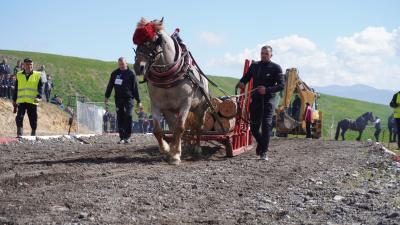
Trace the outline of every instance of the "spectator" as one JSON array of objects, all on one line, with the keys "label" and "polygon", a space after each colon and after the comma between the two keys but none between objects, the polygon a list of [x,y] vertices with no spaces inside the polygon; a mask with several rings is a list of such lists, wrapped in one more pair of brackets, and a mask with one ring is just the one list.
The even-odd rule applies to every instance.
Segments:
[{"label": "spectator", "polygon": [[306,123],[306,138],[312,138],[312,134],[311,130],[312,120],[313,119],[312,116],[313,111],[310,104],[307,101],[306,106],[306,107],[304,115],[304,119]]},{"label": "spectator", "polygon": [[375,130],[374,136],[377,143],[378,141],[379,143],[379,137],[381,130],[381,122],[380,118],[376,116],[374,124]]},{"label": "spectator", "polygon": [[144,133],[144,122],[147,117],[147,115],[144,111],[143,107],[141,105],[139,108],[139,112],[136,112],[138,116],[139,127],[140,133]]},{"label": "spectator", "polygon": [[[43,64],[38,71],[41,72],[41,77],[43,84],[46,84],[47,82],[47,78],[45,70],[45,66]],[[44,93],[45,85],[43,85],[42,89],[43,87],[42,93]],[[44,97],[43,95],[42,98]]]},{"label": "spectator", "polygon": [[44,90],[47,103],[48,102],[50,102],[51,91],[54,87],[54,85],[51,74],[50,73],[47,77],[47,82],[45,84],[45,90]]},{"label": "spectator", "polygon": [[153,118],[151,114],[148,119],[149,122],[148,131],[150,133],[154,132],[153,131]]},{"label": "spectator", "polygon": [[4,96],[4,88],[5,90],[3,83],[3,82],[5,75],[4,74],[0,74],[0,98],[3,98]]},{"label": "spectator", "polygon": [[11,74],[11,70],[8,64],[7,63],[7,59],[6,61],[5,57],[0,65],[0,74],[9,74],[7,75]]},{"label": "spectator", "polygon": [[10,83],[10,78],[8,74],[4,74],[6,75],[3,75],[3,78],[1,82],[2,90],[2,97],[6,98],[11,99],[11,96],[9,90],[10,92],[10,88],[9,81]]},{"label": "spectator", "polygon": [[110,113],[108,109],[107,108],[103,116],[103,131],[104,133],[108,133],[109,131],[110,114]]},{"label": "spectator", "polygon": [[64,109],[64,107],[62,99],[61,99],[56,93],[52,99],[51,99],[50,103],[57,105],[62,109]]},{"label": "spectator", "polygon": [[71,116],[75,115],[74,114],[73,108],[69,106],[68,106],[66,107],[65,107],[64,111],[66,112]]},{"label": "spectator", "polygon": [[143,122],[143,133],[148,133],[149,131],[149,124],[150,126],[149,117],[148,119],[146,112],[145,115]]},{"label": "spectator", "polygon": [[16,66],[15,65],[14,69],[13,73],[14,72],[13,74],[15,75],[19,72],[23,70],[22,65],[23,65],[21,61],[19,60],[18,59]]},{"label": "spectator", "polygon": [[9,96],[10,100],[12,97],[12,93],[16,92],[15,91],[16,77],[17,76],[13,75],[11,77],[10,75],[9,84],[9,95],[10,97]]}]

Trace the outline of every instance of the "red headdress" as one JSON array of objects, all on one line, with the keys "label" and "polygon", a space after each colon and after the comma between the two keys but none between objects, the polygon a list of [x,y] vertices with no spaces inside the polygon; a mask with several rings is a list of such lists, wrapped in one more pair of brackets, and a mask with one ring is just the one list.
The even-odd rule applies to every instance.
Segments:
[{"label": "red headdress", "polygon": [[142,27],[138,27],[135,31],[133,35],[133,43],[137,45],[140,45],[146,42],[151,40],[156,36],[156,32],[154,28],[154,24],[151,22],[146,24]]}]

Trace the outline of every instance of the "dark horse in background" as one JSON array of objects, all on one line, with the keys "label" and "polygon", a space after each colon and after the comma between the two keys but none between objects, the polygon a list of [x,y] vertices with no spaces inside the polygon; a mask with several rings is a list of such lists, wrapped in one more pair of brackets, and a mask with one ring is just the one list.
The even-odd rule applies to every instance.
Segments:
[{"label": "dark horse in background", "polygon": [[375,119],[372,112],[366,112],[354,121],[350,119],[344,119],[338,122],[337,128],[336,131],[335,140],[338,140],[340,131],[341,130],[342,141],[343,140],[345,140],[345,133],[348,129],[356,131],[360,132],[359,133],[359,135],[356,140],[360,142],[362,134],[368,123],[368,121],[373,122],[375,121]]}]

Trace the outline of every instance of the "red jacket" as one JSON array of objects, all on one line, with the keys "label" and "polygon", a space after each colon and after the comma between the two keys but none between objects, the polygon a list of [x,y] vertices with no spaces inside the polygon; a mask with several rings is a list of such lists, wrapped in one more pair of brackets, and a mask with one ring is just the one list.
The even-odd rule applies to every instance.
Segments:
[{"label": "red jacket", "polygon": [[308,106],[305,111],[304,118],[305,121],[308,122],[312,122],[312,115],[313,111],[311,107],[312,106]]}]

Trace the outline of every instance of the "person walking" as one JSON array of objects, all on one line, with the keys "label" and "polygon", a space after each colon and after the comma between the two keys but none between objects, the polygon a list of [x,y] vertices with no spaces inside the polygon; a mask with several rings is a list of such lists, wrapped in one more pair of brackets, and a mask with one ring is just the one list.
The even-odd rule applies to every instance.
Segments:
[{"label": "person walking", "polygon": [[108,133],[109,131],[110,114],[109,110],[107,109],[109,108],[106,108],[105,113],[103,115],[103,131],[104,133]]},{"label": "person walking", "polygon": [[379,142],[379,137],[381,130],[381,122],[380,118],[376,116],[374,124],[375,130],[374,135],[376,142]]},{"label": "person walking", "polygon": [[[251,132],[257,142],[256,154],[259,155],[261,160],[268,160],[267,153],[269,149],[270,134],[272,125],[272,119],[275,108],[275,97],[276,93],[284,89],[284,84],[282,70],[279,65],[271,61],[272,55],[272,46],[263,46],[261,49],[261,61],[258,61],[251,64],[247,73],[242,78],[236,86],[244,90],[246,82],[247,84],[253,78],[253,85],[256,89],[256,90],[251,97],[250,114],[250,126]],[[259,130],[261,125],[261,134]]]},{"label": "person walking", "polygon": [[136,99],[137,107],[141,107],[141,102],[139,94],[137,79],[135,74],[128,66],[125,58],[121,57],[118,60],[118,68],[111,73],[109,81],[106,89],[104,103],[108,106],[108,100],[110,96],[113,89],[115,90],[115,103],[117,111],[117,121],[120,140],[118,143],[122,144],[125,143],[130,143],[129,139],[131,135],[132,127],[132,115],[133,99]]},{"label": "person walking", "polygon": [[43,84],[44,84],[42,88],[43,88],[42,92],[43,94],[42,98],[43,97],[45,97],[44,94],[45,94],[44,90],[45,89],[45,85],[47,82],[47,77],[45,69],[45,65],[42,65],[38,71],[41,73],[41,77]]},{"label": "person walking", "polygon": [[397,137],[398,149],[400,149],[400,91],[395,94],[394,95],[390,103],[390,107],[392,107],[394,111],[393,118],[394,118],[396,122],[397,132]]},{"label": "person walking", "polygon": [[292,118],[296,120],[297,121],[299,121],[301,106],[301,100],[299,96],[297,95],[295,95],[295,98],[292,104],[292,109],[291,107],[292,113]]},{"label": "person walking", "polygon": [[31,136],[36,136],[37,122],[38,117],[37,114],[37,105],[41,100],[43,83],[41,79],[41,73],[33,70],[33,60],[27,57],[24,61],[24,66],[23,71],[18,72],[16,76],[15,89],[13,96],[13,103],[14,107],[17,107],[16,126],[17,124],[17,137],[20,138],[23,134],[23,121],[25,112],[27,112],[31,128]]},{"label": "person walking", "polygon": [[139,111],[135,113],[138,115],[138,120],[139,132],[141,133],[145,133],[145,128],[144,123],[147,116],[146,112],[145,112],[143,107],[139,107]]},{"label": "person walking", "polygon": [[50,100],[51,92],[54,87],[54,83],[51,75],[49,74],[47,77],[47,82],[45,84],[45,88],[44,90],[47,103],[48,102],[50,102]]}]

